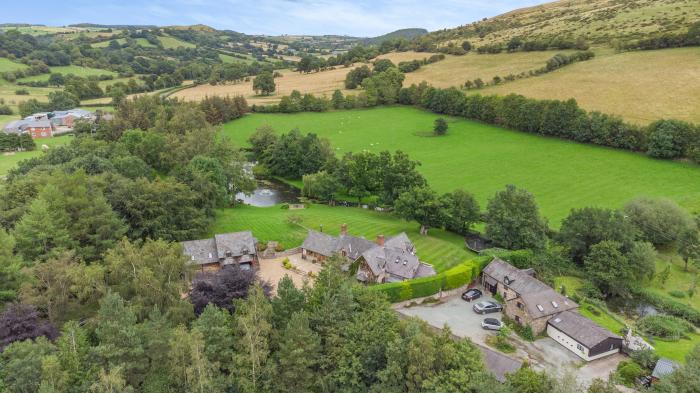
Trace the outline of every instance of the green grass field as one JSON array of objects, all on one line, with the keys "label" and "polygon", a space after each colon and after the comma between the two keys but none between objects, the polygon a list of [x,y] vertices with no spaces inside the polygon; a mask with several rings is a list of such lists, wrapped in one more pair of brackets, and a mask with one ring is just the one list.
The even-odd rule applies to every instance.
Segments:
[{"label": "green grass field", "polygon": [[189,48],[195,48],[197,45],[184,41],[180,40],[174,37],[168,36],[157,37],[162,44],[164,48],[168,49],[172,49],[180,47]]},{"label": "green grass field", "polygon": [[[664,295],[677,302],[683,303],[700,311],[700,293],[695,293],[691,298],[687,291],[692,288],[694,284],[700,284],[700,271],[690,263],[688,271],[684,271],[684,264],[681,257],[675,254],[666,253],[662,253],[656,263],[657,278],[648,283],[647,288],[660,295]],[[657,275],[664,270],[667,266],[670,266],[670,272],[668,280],[664,283],[660,282]],[[684,293],[684,297],[680,298],[671,296],[670,291],[679,291]],[[700,290],[695,291],[700,292]]]},{"label": "green grass field", "polygon": [[[71,65],[69,66],[64,66],[50,67],[51,73],[59,73],[65,75],[71,74],[76,76],[83,77],[105,75],[111,75],[116,77],[117,73],[108,70],[79,66]],[[45,81],[49,79],[49,74],[42,74],[38,75],[19,79],[20,82]]]},{"label": "green grass field", "polygon": [[[378,235],[383,234],[388,237],[406,232],[416,246],[418,255],[421,260],[434,265],[438,272],[470,259],[475,255],[467,250],[462,239],[459,235],[436,229],[431,229],[428,236],[420,236],[417,222],[407,222],[399,219],[392,214],[375,212],[359,208],[331,207],[324,205],[313,205],[303,210],[285,210],[278,206],[263,208],[244,205],[235,208],[220,210],[211,234],[245,230],[251,230],[256,238],[263,243],[272,240],[279,241],[286,249],[301,245],[307,233],[307,228],[318,230],[322,224],[324,232],[338,236],[341,224],[346,223],[350,234],[373,240]],[[302,219],[300,225],[289,224],[287,220],[289,216],[298,216]]]},{"label": "green grass field", "polygon": [[548,218],[552,226],[556,227],[572,208],[595,206],[617,208],[636,196],[669,197],[694,212],[700,212],[700,190],[697,186],[700,167],[671,161],[654,160],[639,154],[517,132],[462,119],[450,119],[448,135],[441,137],[422,136],[431,129],[438,115],[408,107],[384,107],[375,109],[319,113],[287,114],[253,114],[224,125],[222,133],[240,145],[247,145],[246,139],[259,126],[269,124],[279,132],[287,132],[297,126],[303,133],[313,132],[329,140],[339,154],[362,151],[401,150],[422,163],[420,170],[426,177],[432,187],[441,193],[463,188],[473,193],[484,208],[488,199],[508,184],[523,187],[534,194],[543,214]]},{"label": "green grass field", "polygon": [[[136,38],[136,43],[140,46],[144,47],[145,48],[153,48],[156,46],[149,42],[144,38]],[[107,48],[112,40],[107,40],[90,45],[94,48]],[[116,40],[119,44],[123,45],[127,40],[124,38],[120,38]]]},{"label": "green grass field", "polygon": [[57,146],[68,144],[72,140],[73,136],[64,135],[59,137],[40,139],[34,140],[37,146],[36,150],[32,151],[12,153],[0,153],[0,177],[5,176],[9,170],[13,168],[18,163],[23,160],[39,156],[43,153],[40,146],[46,145],[50,148]]},{"label": "green grass field", "polygon": [[24,69],[28,67],[27,66],[21,63],[19,63],[15,62],[3,57],[0,57],[0,73]]}]

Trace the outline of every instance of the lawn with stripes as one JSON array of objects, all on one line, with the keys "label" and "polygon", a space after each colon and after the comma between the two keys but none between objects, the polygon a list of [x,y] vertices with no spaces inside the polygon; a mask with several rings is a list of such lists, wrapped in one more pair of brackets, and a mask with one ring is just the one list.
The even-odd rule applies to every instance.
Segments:
[{"label": "lawn with stripes", "polygon": [[[441,271],[472,258],[474,254],[467,250],[461,236],[438,229],[431,229],[428,236],[420,236],[418,223],[404,221],[389,213],[380,213],[359,208],[341,207],[331,207],[324,205],[313,205],[303,210],[286,210],[278,206],[262,208],[245,205],[218,211],[216,222],[210,234],[247,230],[251,230],[256,238],[263,243],[272,240],[279,241],[286,249],[301,245],[309,229],[319,230],[323,225],[323,232],[338,236],[342,223],[348,224],[349,234],[373,240],[380,234],[390,237],[405,231],[417,247],[417,254],[421,260],[434,265],[437,271]],[[299,224],[292,224],[289,220],[289,216],[298,216],[300,220]]]},{"label": "lawn with stripes", "polygon": [[252,114],[224,125],[222,133],[240,145],[247,145],[247,138],[258,127],[269,123],[277,132],[285,132],[298,127],[302,133],[312,132],[329,139],[338,154],[366,150],[375,152],[401,150],[422,163],[420,170],[434,189],[442,193],[462,188],[473,193],[484,208],[489,198],[510,183],[534,193],[541,210],[555,229],[571,209],[589,206],[619,208],[631,199],[640,196],[671,198],[691,211],[700,213],[700,167],[692,164],[652,159],[642,154],[518,132],[463,119],[449,119],[449,129],[447,135],[440,137],[430,136],[436,114],[408,107],[382,107],[374,109],[317,113],[283,114]]}]

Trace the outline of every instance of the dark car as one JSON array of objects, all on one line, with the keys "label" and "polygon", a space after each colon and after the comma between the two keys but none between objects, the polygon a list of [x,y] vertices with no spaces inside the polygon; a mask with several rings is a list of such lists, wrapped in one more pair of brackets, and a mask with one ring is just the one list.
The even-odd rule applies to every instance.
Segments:
[{"label": "dark car", "polygon": [[461,296],[463,300],[468,301],[474,300],[479,298],[482,296],[482,292],[479,289],[473,288],[464,292]]},{"label": "dark car", "polygon": [[502,311],[503,307],[499,304],[495,302],[491,301],[483,301],[476,303],[473,307],[474,311],[479,314],[486,314],[491,313],[498,312]]}]

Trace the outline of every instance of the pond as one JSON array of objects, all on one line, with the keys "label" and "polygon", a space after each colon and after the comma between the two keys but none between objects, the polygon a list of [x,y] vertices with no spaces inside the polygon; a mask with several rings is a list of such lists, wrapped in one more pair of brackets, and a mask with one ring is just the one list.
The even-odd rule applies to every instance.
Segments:
[{"label": "pond", "polygon": [[243,193],[237,193],[236,199],[248,205],[259,207],[266,207],[284,203],[298,203],[300,194],[298,189],[285,183],[274,180],[264,179],[256,179],[257,187],[251,194],[247,195]]}]

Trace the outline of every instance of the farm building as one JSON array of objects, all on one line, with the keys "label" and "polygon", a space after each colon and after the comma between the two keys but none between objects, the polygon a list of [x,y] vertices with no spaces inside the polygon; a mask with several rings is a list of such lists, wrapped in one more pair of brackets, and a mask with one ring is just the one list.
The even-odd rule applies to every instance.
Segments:
[{"label": "farm building", "polygon": [[482,282],[484,288],[494,294],[499,294],[504,300],[504,313],[520,325],[530,327],[534,335],[539,335],[545,332],[557,342],[586,361],[598,359],[618,352],[622,346],[623,339],[576,312],[577,304],[534,277],[535,272],[531,269],[519,269],[496,257],[483,271]]},{"label": "farm building", "polygon": [[257,240],[252,236],[252,232],[248,231],[238,232],[214,235],[214,238],[188,241],[183,242],[183,253],[191,258],[191,263],[198,265],[202,271],[215,271],[221,269],[222,267],[236,264],[245,269],[250,269],[256,267],[258,263],[257,247]]},{"label": "farm building", "polygon": [[414,278],[430,276],[437,274],[431,265],[421,262],[416,255],[415,247],[406,234],[402,233],[394,237],[387,239],[382,235],[378,236],[376,242],[372,242],[360,237],[351,236],[347,234],[347,227],[345,223],[341,228],[340,236],[336,237],[315,231],[310,231],[302,246],[302,258],[321,262],[334,255],[340,255],[348,262],[347,267],[353,266],[357,267],[356,277],[359,281],[376,283],[400,281]]},{"label": "farm building", "polygon": [[587,318],[575,312],[570,311],[566,311],[556,315],[548,321],[547,334],[556,341],[583,359],[589,361],[597,359],[617,353],[622,346],[623,338],[596,324]]},{"label": "farm building", "polygon": [[21,134],[28,133],[34,138],[45,138],[53,136],[54,129],[50,121],[43,119],[39,120],[29,117],[22,120],[18,120],[8,123],[2,130],[7,134]]},{"label": "farm building", "polygon": [[496,258],[484,269],[482,280],[484,288],[495,294],[500,294],[505,301],[504,310],[507,316],[523,326],[530,326],[535,335],[541,334],[546,330],[548,320],[554,315],[564,311],[575,309],[578,305],[564,296],[558,293],[546,284],[533,277],[534,271],[530,269],[525,270],[517,268],[500,259]]}]

